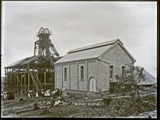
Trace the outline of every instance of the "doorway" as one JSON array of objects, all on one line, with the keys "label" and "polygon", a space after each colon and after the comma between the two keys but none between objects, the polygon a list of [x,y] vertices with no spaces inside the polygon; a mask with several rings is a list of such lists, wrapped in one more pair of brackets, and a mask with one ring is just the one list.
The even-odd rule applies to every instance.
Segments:
[{"label": "doorway", "polygon": [[89,91],[94,92],[96,92],[96,81],[94,77],[91,77],[89,83]]}]

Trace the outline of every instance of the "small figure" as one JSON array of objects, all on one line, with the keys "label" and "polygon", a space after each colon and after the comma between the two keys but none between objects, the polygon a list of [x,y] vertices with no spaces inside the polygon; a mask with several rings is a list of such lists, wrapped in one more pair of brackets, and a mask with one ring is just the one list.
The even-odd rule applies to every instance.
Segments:
[{"label": "small figure", "polygon": [[34,102],[34,109],[38,109],[38,103],[36,99]]},{"label": "small figure", "polygon": [[36,92],[36,98],[38,98],[38,92]]},{"label": "small figure", "polygon": [[7,95],[8,94],[4,93],[3,98],[5,101],[7,99]]},{"label": "small figure", "polygon": [[43,88],[41,93],[42,99],[44,97],[44,93]]},{"label": "small figure", "polygon": [[29,91],[28,94],[28,98],[30,98],[31,97]]},{"label": "small figure", "polygon": [[30,95],[31,99],[33,97],[33,93],[31,91]]}]

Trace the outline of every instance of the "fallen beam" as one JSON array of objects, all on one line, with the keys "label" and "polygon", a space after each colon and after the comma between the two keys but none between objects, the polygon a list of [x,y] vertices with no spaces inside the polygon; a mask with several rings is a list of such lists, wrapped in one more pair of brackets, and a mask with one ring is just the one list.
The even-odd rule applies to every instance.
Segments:
[{"label": "fallen beam", "polygon": [[32,108],[29,108],[25,109],[16,111],[16,114],[19,114],[25,112],[34,111],[36,109]]}]

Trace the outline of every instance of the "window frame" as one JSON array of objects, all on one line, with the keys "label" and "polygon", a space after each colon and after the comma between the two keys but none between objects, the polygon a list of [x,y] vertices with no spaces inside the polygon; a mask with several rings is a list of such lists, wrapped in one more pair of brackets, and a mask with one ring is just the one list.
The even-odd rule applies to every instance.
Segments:
[{"label": "window frame", "polygon": [[67,68],[65,66],[64,71],[64,81],[67,81]]},{"label": "window frame", "polygon": [[80,66],[80,80],[83,81],[84,81],[84,66],[82,66],[84,65]]},{"label": "window frame", "polygon": [[110,65],[110,77],[109,75],[110,79],[113,79],[113,65]]},{"label": "window frame", "polygon": [[122,78],[124,78],[125,74],[125,66],[122,66]]}]

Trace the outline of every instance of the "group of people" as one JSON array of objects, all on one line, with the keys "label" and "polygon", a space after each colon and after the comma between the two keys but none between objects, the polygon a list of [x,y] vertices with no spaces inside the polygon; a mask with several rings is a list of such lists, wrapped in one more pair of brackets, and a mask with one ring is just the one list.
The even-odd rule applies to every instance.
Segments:
[{"label": "group of people", "polygon": [[[55,89],[55,90],[50,92],[50,93],[52,97],[50,101],[45,104],[46,108],[48,108],[48,106],[53,107],[51,106],[55,106],[61,103],[61,97],[58,97],[62,94],[61,91],[59,89]],[[38,109],[39,107],[38,108],[39,105],[37,100],[35,100],[34,103],[34,109]],[[41,93],[41,94],[43,98],[45,93],[43,90]],[[43,103],[43,102],[42,101],[42,103]],[[41,105],[40,104],[40,106],[41,106]]]},{"label": "group of people", "polygon": [[37,97],[35,98],[42,97],[42,98],[45,97],[46,94],[49,94],[48,96],[50,96],[50,93],[51,92],[42,90],[39,92],[35,92],[31,90],[27,92],[27,97],[30,98]]},{"label": "group of people", "polygon": [[1,98],[4,100],[14,100],[15,98],[15,96],[13,92],[3,92],[3,94],[1,94]]}]

